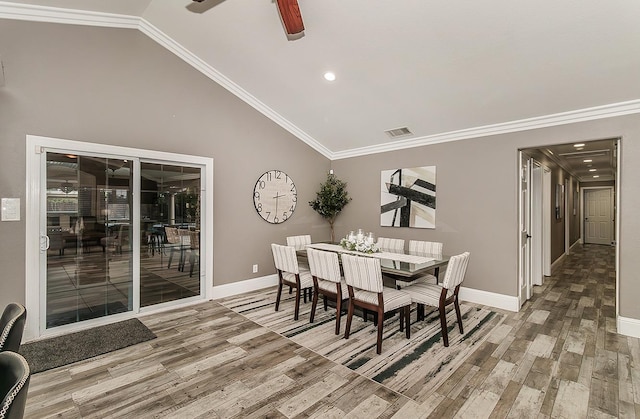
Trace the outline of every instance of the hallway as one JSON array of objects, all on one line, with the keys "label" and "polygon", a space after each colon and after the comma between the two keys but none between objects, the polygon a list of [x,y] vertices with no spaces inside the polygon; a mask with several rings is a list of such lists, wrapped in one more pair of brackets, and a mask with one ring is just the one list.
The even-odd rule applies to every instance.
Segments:
[{"label": "hallway", "polygon": [[545,279],[544,285],[534,287],[534,297],[525,304],[521,312],[509,314],[501,330],[497,330],[437,391],[434,402],[438,403],[431,417],[486,417],[490,411],[492,417],[635,417],[640,415],[640,340],[616,334],[615,248],[610,246],[591,245],[573,247],[572,253],[553,269],[552,276]]}]

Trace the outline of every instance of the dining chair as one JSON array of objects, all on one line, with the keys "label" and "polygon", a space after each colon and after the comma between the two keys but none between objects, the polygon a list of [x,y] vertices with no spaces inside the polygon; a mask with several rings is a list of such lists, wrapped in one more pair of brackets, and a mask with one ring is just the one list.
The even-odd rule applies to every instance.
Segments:
[{"label": "dining chair", "polygon": [[7,305],[3,311],[2,315],[0,318],[0,352],[9,351],[14,352],[18,352],[21,344],[27,312],[25,307],[21,304],[13,302]]},{"label": "dining chair", "polygon": [[335,334],[339,335],[342,307],[342,302],[348,298],[348,291],[346,283],[344,279],[341,275],[338,254],[334,252],[324,251],[313,249],[307,249],[307,253],[310,270],[313,279],[314,287],[312,305],[310,317],[310,323],[314,322],[315,315],[319,294],[323,295],[324,309],[326,312],[328,304],[326,300],[330,299],[336,303],[336,319]]},{"label": "dining chair", "polygon": [[190,268],[189,277],[193,277],[194,267],[196,264],[200,266],[200,253],[199,249],[200,243],[200,231],[189,231],[190,241],[190,251],[189,258]]},{"label": "dining chair", "polygon": [[364,310],[373,311],[377,316],[377,337],[376,350],[377,354],[381,354],[384,317],[384,313],[399,311],[400,315],[400,331],[405,330],[406,338],[410,339],[410,326],[409,317],[411,302],[411,297],[402,291],[383,286],[382,272],[379,259],[375,258],[343,254],[341,257],[345,280],[348,286],[349,300],[346,328],[344,337],[348,340],[354,311],[356,306]]},{"label": "dining chair", "polygon": [[305,250],[307,245],[312,243],[310,235],[299,235],[295,236],[290,236],[286,237],[287,246],[293,246],[297,252],[297,250]]},{"label": "dining chair", "polygon": [[384,252],[399,253],[404,253],[404,247],[405,243],[404,239],[399,239],[379,237],[376,243],[376,245],[380,250]]},{"label": "dining chair", "polygon": [[[413,240],[409,240],[409,254],[417,256],[432,257],[438,259],[442,258],[443,243],[437,242]],[[420,283],[431,284],[437,283],[437,276],[430,274],[426,274],[409,281],[401,280],[396,280],[396,285],[398,289],[411,285]]]},{"label": "dining chair", "polygon": [[278,311],[280,302],[283,285],[287,285],[296,289],[295,300],[294,320],[298,320],[299,314],[300,298],[300,294],[305,292],[306,289],[313,287],[313,280],[309,270],[299,268],[296,251],[294,247],[281,245],[273,243],[271,244],[275,267],[276,267],[279,279],[277,295],[275,307],[275,311]]},{"label": "dining chair", "polygon": [[2,397],[2,403],[0,406],[0,418],[5,419],[20,419],[24,417],[27,396],[31,373],[28,363],[23,356],[15,352],[10,351],[0,352],[0,397]]},{"label": "dining chair", "polygon": [[[444,345],[445,347],[449,346],[446,315],[446,307],[452,303],[454,306],[460,333],[464,333],[458,298],[459,290],[460,286],[464,279],[468,263],[470,252],[465,252],[451,257],[448,263],[447,269],[441,284],[417,284],[404,287],[402,291],[408,294],[413,302],[419,304],[423,304],[438,307]],[[421,316],[421,310],[418,310],[418,320],[423,320],[423,316]]]},{"label": "dining chair", "polygon": [[165,230],[167,238],[167,246],[170,250],[168,265],[170,269],[173,258],[173,253],[178,252],[179,253],[178,270],[183,272],[185,261],[185,252],[190,246],[190,241],[189,230],[181,229],[174,227],[165,227]]}]

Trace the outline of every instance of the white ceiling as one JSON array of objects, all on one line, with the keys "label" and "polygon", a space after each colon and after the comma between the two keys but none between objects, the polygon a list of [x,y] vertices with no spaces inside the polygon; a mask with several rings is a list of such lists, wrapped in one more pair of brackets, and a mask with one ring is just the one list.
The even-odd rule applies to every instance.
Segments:
[{"label": "white ceiling", "polygon": [[[137,16],[205,62],[243,98],[309,144],[337,159],[357,150],[408,145],[465,136],[465,132],[498,131],[506,124],[514,127],[541,119],[554,120],[576,112],[589,115],[593,108],[632,105],[634,112],[640,111],[640,1],[632,0],[603,1],[599,0],[498,0],[494,2],[413,0],[298,0],[305,27],[304,35],[295,40],[287,39],[274,0],[204,0],[203,4],[185,0],[16,0],[2,4],[21,3]],[[413,134],[393,140],[383,131],[407,126]],[[322,74],[329,69],[337,74],[336,82],[326,82]]]}]

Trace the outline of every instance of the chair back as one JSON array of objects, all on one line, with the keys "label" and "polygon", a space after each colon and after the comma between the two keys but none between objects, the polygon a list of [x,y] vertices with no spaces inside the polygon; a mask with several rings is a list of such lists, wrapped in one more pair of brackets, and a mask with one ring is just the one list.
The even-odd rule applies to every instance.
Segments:
[{"label": "chair back", "polygon": [[0,395],[2,398],[2,403],[0,406],[0,419],[23,419],[30,379],[30,371],[29,366],[24,357],[16,352],[0,352]]},{"label": "chair back", "polygon": [[189,231],[190,241],[190,247],[192,250],[199,249],[200,236],[200,232],[196,231]]},{"label": "chair back", "polygon": [[9,351],[18,352],[20,347],[26,318],[26,310],[23,305],[16,303],[9,303],[5,308],[0,319],[0,352]]},{"label": "chair back", "polygon": [[442,255],[443,247],[443,243],[426,241],[410,240],[409,243],[409,254],[419,256],[427,256]]},{"label": "chair back", "polygon": [[299,235],[297,236],[289,236],[286,238],[287,244],[287,246],[292,246],[297,250],[303,250],[305,249],[307,244],[311,244],[311,236],[309,235]]},{"label": "chair back", "polygon": [[180,242],[180,236],[176,227],[165,227],[165,231],[168,244],[179,244]]},{"label": "chair back", "polygon": [[404,239],[398,239],[379,237],[377,241],[376,245],[381,251],[395,253],[404,253],[404,243],[405,243]]},{"label": "chair back", "polygon": [[462,283],[465,275],[468,263],[470,252],[464,252],[464,253],[451,257],[447,265],[446,272],[442,284],[443,287],[451,290]]},{"label": "chair back", "polygon": [[337,283],[341,281],[340,265],[339,264],[338,254],[334,252],[323,251],[309,248],[307,252],[309,264],[309,268],[312,275],[320,279]]},{"label": "chair back", "polygon": [[342,263],[346,284],[362,290],[378,293],[383,292],[383,282],[380,261],[378,258],[364,257],[346,254],[342,254]]},{"label": "chair back", "polygon": [[274,261],[275,266],[278,270],[295,274],[299,274],[299,267],[295,248],[291,246],[286,246],[273,243],[271,244]]}]

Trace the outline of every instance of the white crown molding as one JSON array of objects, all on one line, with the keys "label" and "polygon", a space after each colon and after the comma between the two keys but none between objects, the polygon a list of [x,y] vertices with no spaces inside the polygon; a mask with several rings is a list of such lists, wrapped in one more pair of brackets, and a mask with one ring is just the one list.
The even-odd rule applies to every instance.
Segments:
[{"label": "white crown molding", "polygon": [[137,29],[139,28],[140,17],[136,16],[87,11],[34,5],[22,4],[0,1],[0,18],[33,21],[56,23],[120,28]]},{"label": "white crown molding", "polygon": [[489,136],[530,130],[593,120],[640,113],[640,99],[630,101],[610,104],[538,117],[507,122],[449,132],[371,146],[337,152],[333,153],[331,160],[335,160],[417,147],[427,145]]},{"label": "white crown molding", "polygon": [[337,152],[333,152],[305,132],[272,109],[144,19],[138,16],[124,15],[14,3],[4,1],[0,1],[0,18],[69,24],[135,29],[139,30],[242,100],[321,154],[331,160],[336,160],[405,149],[446,142],[490,136],[613,117],[640,113],[640,99],[531,118],[437,134]]}]

